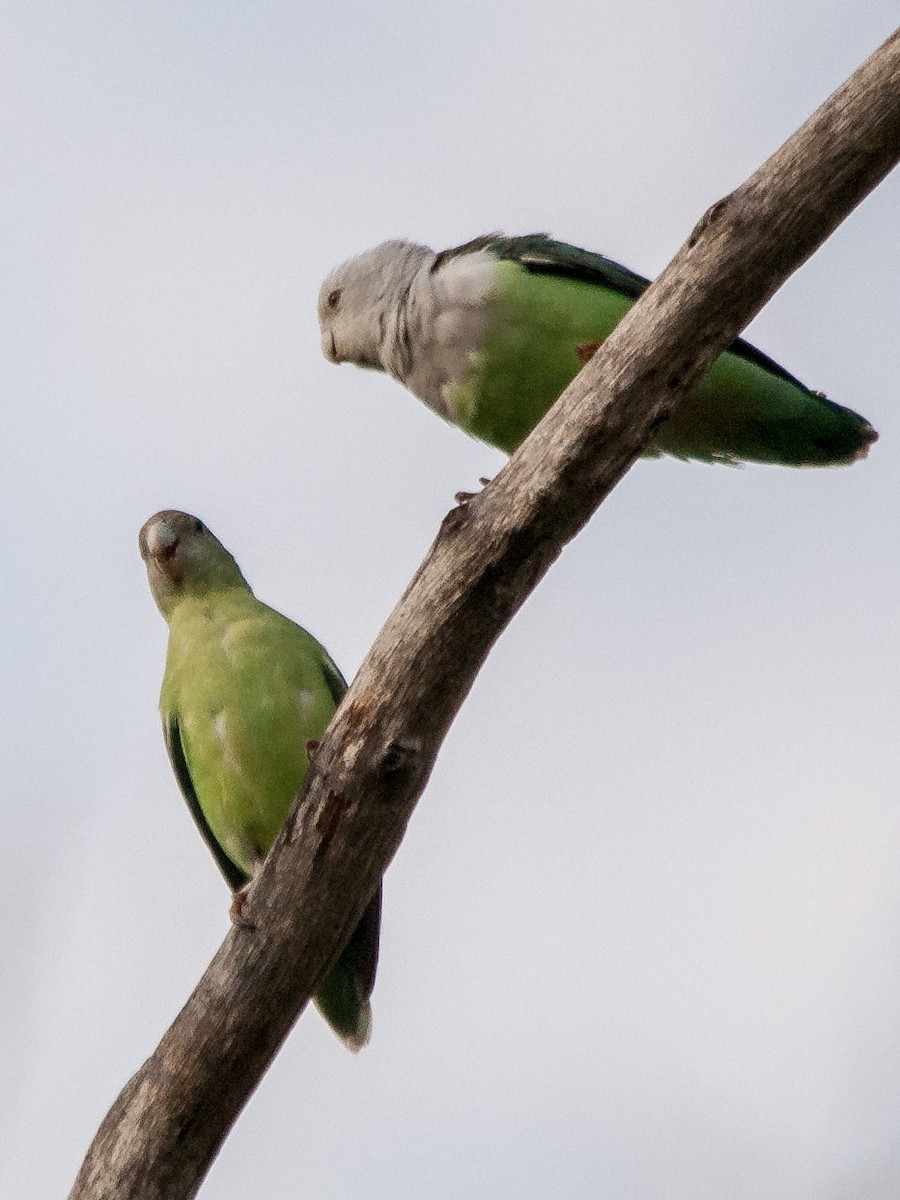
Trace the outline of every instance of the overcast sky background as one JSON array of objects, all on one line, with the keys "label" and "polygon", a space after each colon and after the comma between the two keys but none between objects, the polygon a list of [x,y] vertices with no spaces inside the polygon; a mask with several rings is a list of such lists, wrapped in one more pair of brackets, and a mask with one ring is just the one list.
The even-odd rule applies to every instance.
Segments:
[{"label": "overcast sky background", "polygon": [[[655,275],[704,210],[756,168],[894,27],[896,2],[530,2],[523,4],[136,2],[13,3],[4,5],[0,55],[2,344],[2,856],[5,887],[0,994],[0,1196],[25,1200],[65,1195],[100,1119],[181,1006],[227,929],[228,892],[184,807],[165,757],[156,708],[166,638],[135,545],[140,523],[163,506],[197,512],[232,550],[259,595],[315,632],[351,677],[459,490],[498,470],[503,457],[444,425],[387,377],[327,365],[319,351],[314,302],[322,276],[338,261],[392,235],[446,247],[488,230],[547,231]],[[561,559],[494,650],[448,739],[387,882],[372,1045],[353,1059],[313,1011],[306,1013],[236,1126],[201,1192],[205,1198],[612,1200],[888,1200],[900,1176],[900,558],[899,175],[863,204],[755,320],[750,338],[801,378],[867,415],[883,435],[867,462],[841,471],[738,470],[666,461],[639,463]]]}]

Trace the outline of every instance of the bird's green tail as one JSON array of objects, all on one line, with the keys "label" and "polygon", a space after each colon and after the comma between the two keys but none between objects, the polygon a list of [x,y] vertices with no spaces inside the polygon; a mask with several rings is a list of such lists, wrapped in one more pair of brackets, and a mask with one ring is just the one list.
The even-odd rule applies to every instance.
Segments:
[{"label": "bird's green tail", "polygon": [[848,464],[864,456],[878,435],[864,417],[812,391],[760,356],[760,360],[726,351],[660,428],[651,447],[680,457],[760,462],[789,466],[822,466]]},{"label": "bird's green tail", "polygon": [[372,1020],[369,998],[373,989],[377,965],[382,891],[380,884],[337,962],[323,979],[314,1000],[324,1018],[349,1049],[355,1053],[364,1047],[370,1038]]},{"label": "bird's green tail", "polygon": [[314,1000],[323,1017],[350,1050],[357,1053],[368,1042],[371,1030],[371,1008],[368,998],[360,996],[354,971],[340,959],[325,978]]}]

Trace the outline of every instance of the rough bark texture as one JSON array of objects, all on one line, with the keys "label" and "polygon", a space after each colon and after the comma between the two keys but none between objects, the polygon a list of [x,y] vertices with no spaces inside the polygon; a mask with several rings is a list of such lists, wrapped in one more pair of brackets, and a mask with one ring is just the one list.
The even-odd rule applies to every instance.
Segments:
[{"label": "rough bark texture", "polygon": [[381,632],[320,746],[306,785],[243,910],[255,928],[234,927],[158,1048],[124,1088],[96,1135],[70,1196],[78,1199],[178,1200],[195,1194],[222,1141],[321,977],[352,930],[399,843],[447,729],[496,638],[559,553],[629,467],[656,424],[772,294],[900,158],[900,31],[896,33],[743,185],[708,211],[677,256],[485,492],[449,513],[427,558]]}]

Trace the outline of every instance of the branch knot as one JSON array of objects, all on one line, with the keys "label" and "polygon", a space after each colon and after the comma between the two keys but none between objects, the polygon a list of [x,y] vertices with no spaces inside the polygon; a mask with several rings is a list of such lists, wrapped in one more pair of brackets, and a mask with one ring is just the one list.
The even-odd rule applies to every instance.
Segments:
[{"label": "branch knot", "polygon": [[383,776],[392,777],[410,773],[414,762],[420,757],[422,748],[421,739],[401,736],[391,740],[381,755],[378,767]]}]

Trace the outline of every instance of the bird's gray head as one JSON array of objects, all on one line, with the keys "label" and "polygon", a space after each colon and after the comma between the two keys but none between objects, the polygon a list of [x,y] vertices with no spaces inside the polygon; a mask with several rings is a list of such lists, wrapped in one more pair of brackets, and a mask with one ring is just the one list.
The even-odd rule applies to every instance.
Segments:
[{"label": "bird's gray head", "polygon": [[402,240],[385,242],[341,264],[327,276],[319,292],[318,311],[323,354],[333,363],[350,362],[360,366],[389,371],[394,340],[398,337],[397,321],[412,282],[418,272],[435,255],[428,247]]},{"label": "bird's gray head", "polygon": [[233,557],[198,517],[176,510],[163,510],[148,519],[140,530],[139,549],[145,564],[152,593],[163,616],[168,617],[177,601],[187,595],[197,596],[231,587],[247,587],[246,583]]}]

